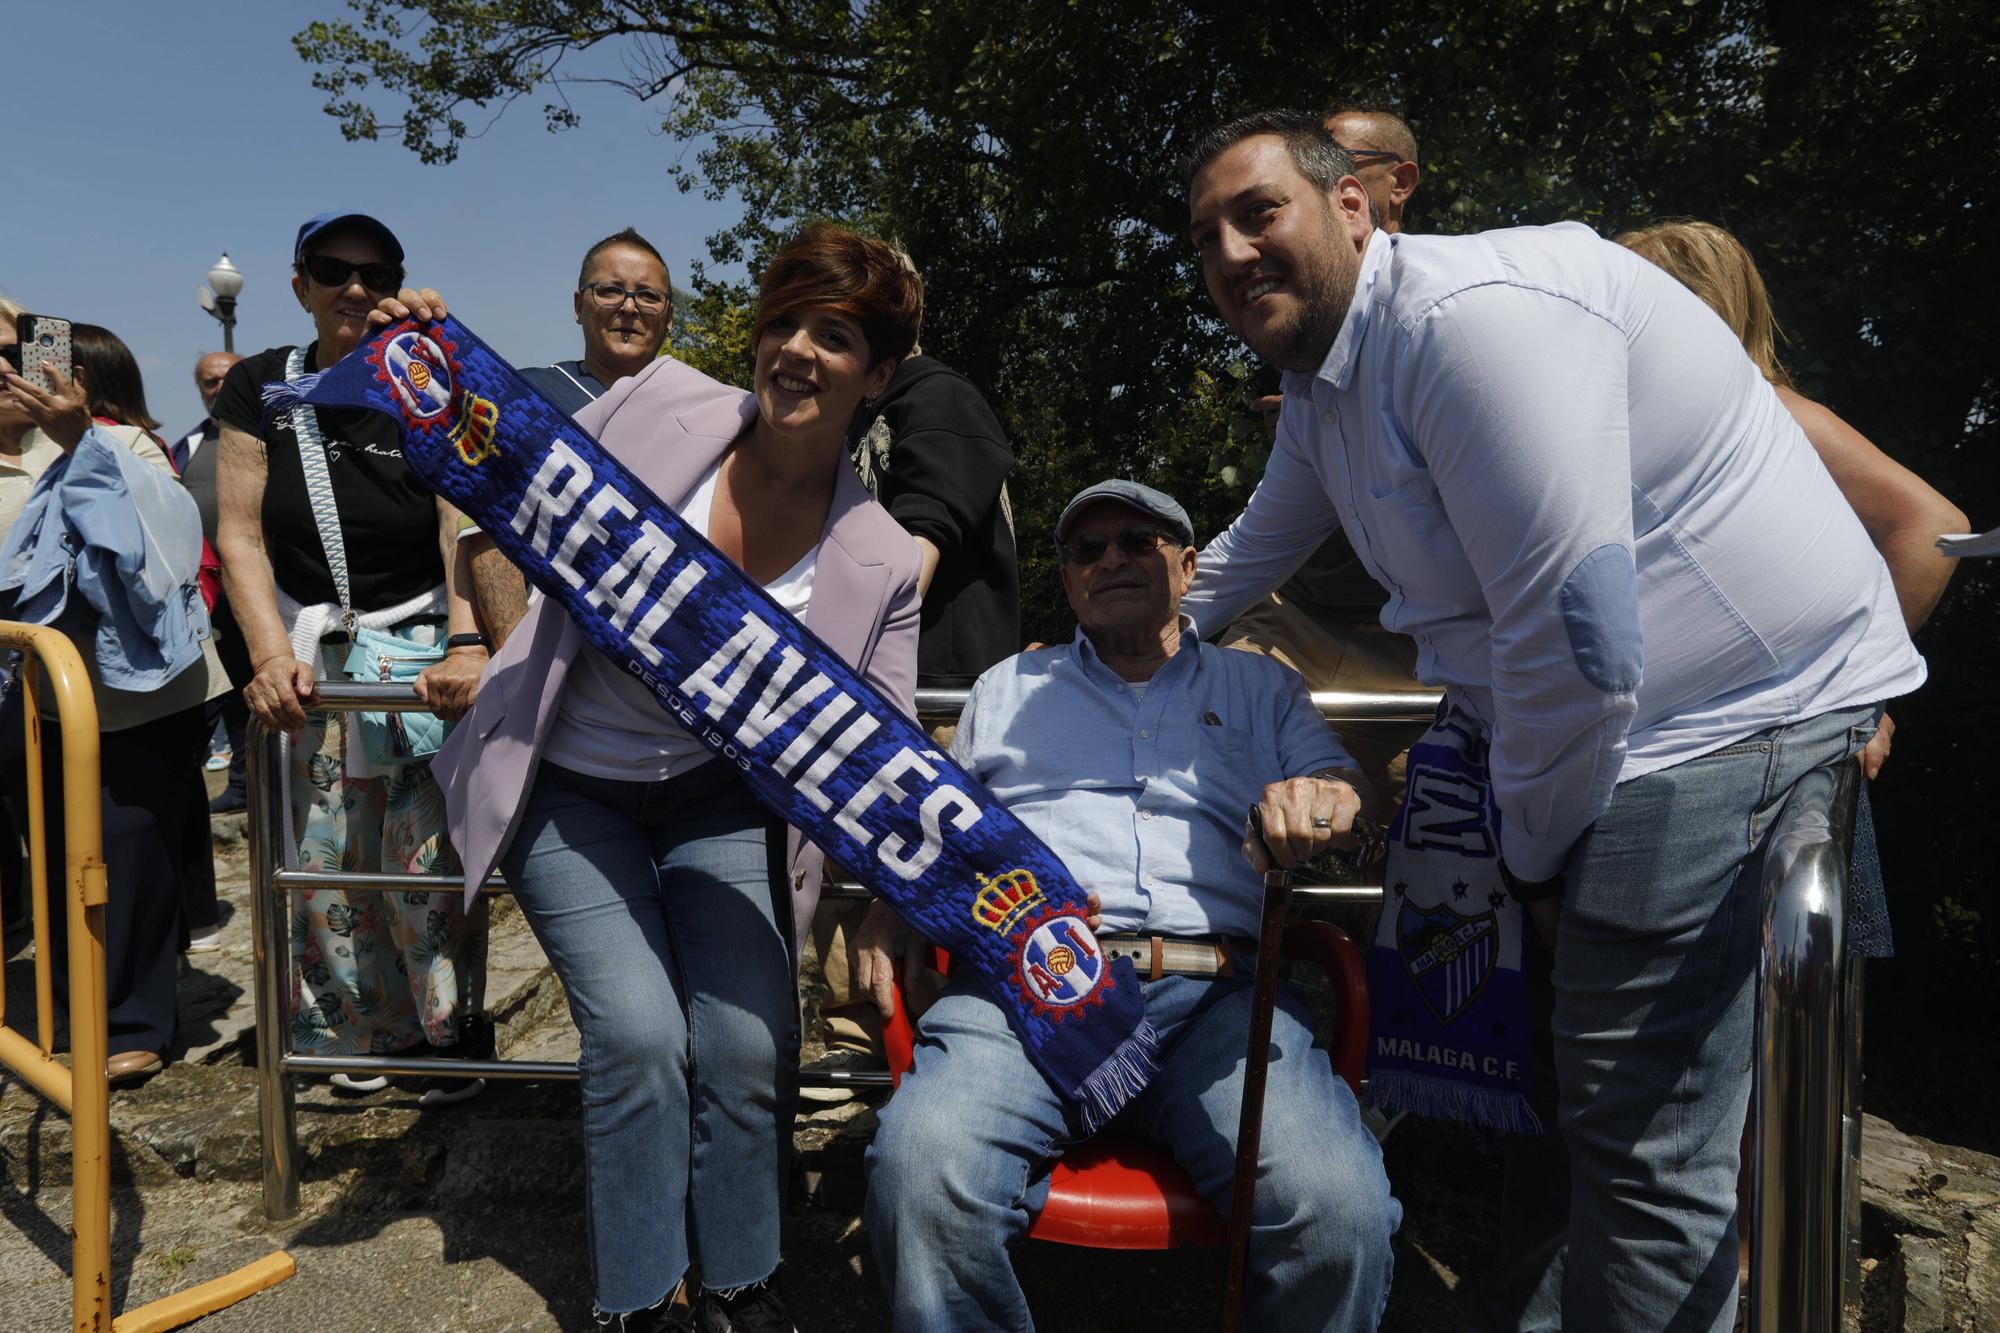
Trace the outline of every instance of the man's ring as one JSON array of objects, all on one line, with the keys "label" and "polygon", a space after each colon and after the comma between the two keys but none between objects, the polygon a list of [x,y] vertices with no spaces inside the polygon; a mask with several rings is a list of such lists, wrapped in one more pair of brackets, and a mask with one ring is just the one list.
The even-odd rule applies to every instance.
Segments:
[{"label": "man's ring", "polygon": [[1322,817],[1315,817],[1312,821],[1312,827],[1317,830],[1330,830],[1332,827],[1332,820]]}]

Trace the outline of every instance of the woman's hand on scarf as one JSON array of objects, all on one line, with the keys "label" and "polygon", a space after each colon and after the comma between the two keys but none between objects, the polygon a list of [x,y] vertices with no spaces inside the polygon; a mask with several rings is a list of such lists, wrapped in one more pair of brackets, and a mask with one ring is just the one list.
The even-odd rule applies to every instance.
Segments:
[{"label": "woman's hand on scarf", "polygon": [[418,289],[403,288],[396,297],[383,298],[368,316],[370,327],[377,329],[412,318],[425,322],[443,319],[448,313],[444,298],[433,289]]},{"label": "woman's hand on scarf", "polygon": [[246,706],[269,729],[297,737],[303,731],[306,721],[306,709],[317,702],[317,685],[313,667],[287,653],[269,658],[259,665],[253,678],[242,692]]},{"label": "woman's hand on scarf", "polygon": [[74,450],[92,425],[85,388],[78,379],[64,376],[54,365],[44,368],[54,386],[54,391],[44,390],[28,379],[9,370],[4,375],[6,391],[37,426],[67,453]]},{"label": "woman's hand on scarf", "polygon": [[447,722],[458,720],[470,710],[477,696],[481,675],[490,655],[483,648],[467,647],[451,649],[439,663],[424,670],[416,679],[414,687],[417,698],[426,704],[435,715]]}]

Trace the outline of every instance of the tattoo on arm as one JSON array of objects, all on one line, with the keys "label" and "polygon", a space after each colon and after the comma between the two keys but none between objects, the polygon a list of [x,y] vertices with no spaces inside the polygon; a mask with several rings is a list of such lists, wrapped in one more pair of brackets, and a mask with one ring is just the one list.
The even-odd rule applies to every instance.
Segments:
[{"label": "tattoo on arm", "polygon": [[483,549],[475,549],[471,556],[473,602],[481,622],[497,653],[525,613],[527,602],[527,590],[524,577],[488,539],[475,539]]}]

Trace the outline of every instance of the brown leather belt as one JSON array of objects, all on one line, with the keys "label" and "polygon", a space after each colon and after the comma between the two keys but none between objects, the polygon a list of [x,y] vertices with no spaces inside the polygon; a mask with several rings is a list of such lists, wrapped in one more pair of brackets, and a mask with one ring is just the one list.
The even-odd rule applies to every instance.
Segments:
[{"label": "brown leather belt", "polygon": [[1195,938],[1132,934],[1106,934],[1098,938],[1109,959],[1124,957],[1132,960],[1142,980],[1158,980],[1168,974],[1230,978],[1236,974],[1232,954],[1237,947],[1247,947],[1247,942],[1212,938]]}]

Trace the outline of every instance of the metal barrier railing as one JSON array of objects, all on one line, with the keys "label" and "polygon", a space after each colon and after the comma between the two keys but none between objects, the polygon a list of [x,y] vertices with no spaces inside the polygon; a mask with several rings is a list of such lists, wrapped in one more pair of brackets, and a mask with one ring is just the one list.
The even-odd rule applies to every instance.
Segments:
[{"label": "metal barrier railing", "polygon": [[[290,890],[323,888],[357,891],[463,890],[460,876],[310,871],[286,870],[284,778],[289,766],[289,738],[266,730],[253,716],[246,739],[248,804],[247,833],[256,979],[255,996],[265,1211],[272,1220],[290,1219],[297,1212],[299,1180],[293,1074],[423,1075],[531,1080],[575,1080],[577,1069],[569,1063],[504,1060],[448,1060],[376,1055],[316,1056],[295,1054],[290,1048]],[[1335,720],[1422,721],[1433,716],[1440,696],[1422,690],[1378,693],[1327,691],[1312,696],[1323,714]],[[375,710],[413,711],[421,708],[410,686],[322,681],[317,709],[332,712]],[[917,690],[918,717],[932,724],[957,720],[966,690]],[[800,1071],[804,1086],[887,1087],[891,1078],[885,1071]],[[1380,900],[1381,886],[1300,885],[1293,892],[1324,902],[1372,902]],[[867,898],[858,884],[829,883],[824,897]],[[511,892],[497,874],[481,888],[489,896]]]},{"label": "metal barrier railing", "polygon": [[[282,1251],[234,1272],[118,1315],[112,1316],[108,1044],[105,928],[108,882],[103,850],[99,716],[83,660],[67,636],[49,627],[0,621],[0,648],[22,653],[17,682],[23,724],[28,868],[27,881],[34,946],[36,1040],[5,1026],[5,993],[0,987],[0,1063],[69,1116],[72,1136],[72,1328],[77,1333],[171,1330],[292,1276],[294,1262]],[[64,863],[61,899],[66,918],[69,1066],[55,1059],[53,938],[48,891],[48,793],[44,790],[43,675],[61,736]]]},{"label": "metal barrier railing", "polygon": [[1856,1173],[1860,1156],[1863,966],[1848,954],[1847,890],[1860,779],[1859,765],[1851,761],[1813,771],[1796,786],[1770,838],[1763,878],[1762,944],[1756,1026],[1756,1056],[1749,1157],[1751,1249],[1749,1327],[1753,1333],[1837,1333],[1846,1301],[1858,1294],[1860,1229]]},{"label": "metal barrier railing", "polygon": [[[1848,1282],[1857,1271],[1858,1195],[1852,1178],[1859,1146],[1860,969],[1846,964],[1843,907],[1856,781],[1851,763],[1802,781],[1774,832],[1765,874],[1766,909],[1758,1026],[1752,1145],[1754,1212],[1751,1328],[1767,1333],[1837,1328],[1845,1266]],[[300,1056],[289,1051],[289,889],[320,888],[460,890],[459,877],[288,871],[280,866],[284,834],[282,778],[289,760],[287,739],[267,733],[252,719],[248,760],[252,920],[257,942],[257,1019],[265,1210],[275,1221],[295,1215],[298,1195],[295,1108],[289,1074],[346,1072],[573,1081],[575,1065],[549,1062],[410,1059],[393,1056]],[[1314,703],[1329,721],[1424,721],[1433,716],[1440,696],[1419,690],[1396,692],[1314,692]],[[321,682],[321,708],[331,711],[418,707],[409,686]],[[1296,885],[1294,894],[1322,904],[1380,902],[1380,885]],[[919,690],[918,716],[929,723],[955,720],[966,696],[963,690]],[[801,1071],[807,1085],[864,1086],[888,1083],[886,1074]],[[857,885],[828,884],[828,897],[867,897]],[[481,890],[488,895],[510,892],[496,875]]]}]

